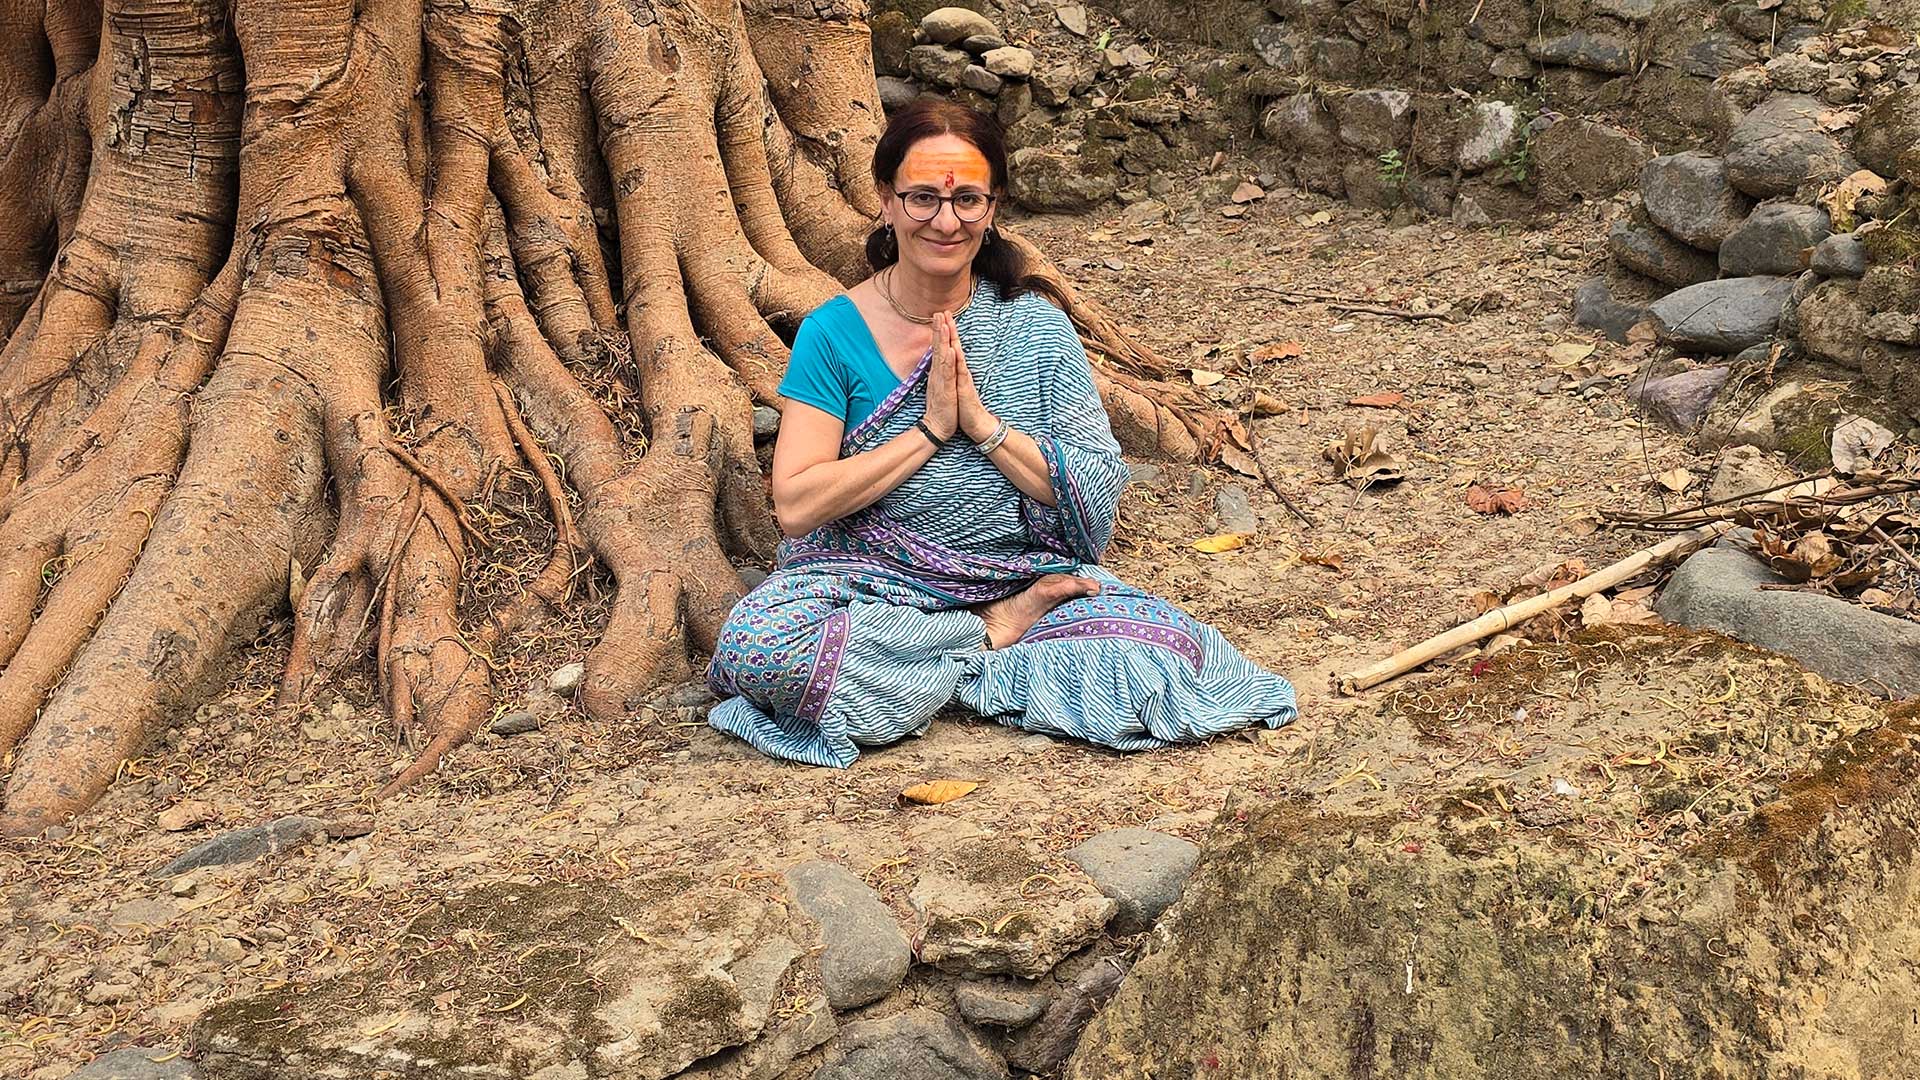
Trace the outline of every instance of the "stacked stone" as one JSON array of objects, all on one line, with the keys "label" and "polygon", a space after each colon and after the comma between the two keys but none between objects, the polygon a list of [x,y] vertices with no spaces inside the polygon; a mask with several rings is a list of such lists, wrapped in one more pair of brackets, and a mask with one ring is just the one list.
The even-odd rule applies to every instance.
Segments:
[{"label": "stacked stone", "polygon": [[914,30],[903,13],[894,10],[876,17],[873,23],[877,66],[882,73],[880,85],[883,108],[892,111],[924,90],[952,92],[974,107],[995,114],[1003,124],[1014,124],[1033,106],[1036,57],[1029,49],[1009,44],[1001,30],[987,15],[962,7],[941,7],[926,13]]},{"label": "stacked stone", "polygon": [[[1720,74],[1714,91],[1742,109],[1718,153],[1688,151],[1652,159],[1640,170],[1639,190],[1609,231],[1609,249],[1619,269],[1648,283],[1639,291],[1668,292],[1643,310],[1612,302],[1605,281],[1588,282],[1575,298],[1575,322],[1619,335],[1645,317],[1663,345],[1684,356],[1732,356],[1735,368],[1746,361],[1801,357],[1860,375],[1908,416],[1920,414],[1920,231],[1902,223],[1920,211],[1920,72],[1897,35],[1862,27],[1799,39],[1796,50]],[[1742,426],[1734,415],[1722,424],[1729,432]],[[1700,410],[1688,410],[1688,423],[1700,421]]]}]

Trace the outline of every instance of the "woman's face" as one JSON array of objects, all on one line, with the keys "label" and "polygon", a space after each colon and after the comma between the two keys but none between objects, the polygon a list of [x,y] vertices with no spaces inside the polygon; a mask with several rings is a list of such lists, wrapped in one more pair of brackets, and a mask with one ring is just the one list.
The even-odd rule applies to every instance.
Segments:
[{"label": "woman's face", "polygon": [[[881,187],[884,219],[894,227],[902,262],[930,275],[948,276],[964,272],[980,248],[986,230],[992,221],[994,207],[989,203],[985,215],[975,222],[961,221],[950,198],[957,196],[986,196],[992,193],[991,169],[985,156],[971,143],[955,135],[945,134],[916,141],[909,149],[895,175],[891,189]],[[946,198],[930,221],[918,221],[909,213],[905,197],[918,193],[928,193]]]}]

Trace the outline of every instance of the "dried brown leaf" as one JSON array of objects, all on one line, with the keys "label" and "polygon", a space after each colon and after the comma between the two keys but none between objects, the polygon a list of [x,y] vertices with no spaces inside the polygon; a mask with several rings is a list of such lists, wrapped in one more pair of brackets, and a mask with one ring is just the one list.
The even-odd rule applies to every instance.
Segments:
[{"label": "dried brown leaf", "polygon": [[947,803],[963,797],[977,788],[979,783],[974,781],[951,779],[937,779],[908,787],[901,792],[901,798],[909,802],[925,805],[937,805]]},{"label": "dried brown leaf", "polygon": [[1517,487],[1490,488],[1476,483],[1468,489],[1465,497],[1468,507],[1478,513],[1491,515],[1512,514],[1527,508],[1528,504],[1524,491]]}]

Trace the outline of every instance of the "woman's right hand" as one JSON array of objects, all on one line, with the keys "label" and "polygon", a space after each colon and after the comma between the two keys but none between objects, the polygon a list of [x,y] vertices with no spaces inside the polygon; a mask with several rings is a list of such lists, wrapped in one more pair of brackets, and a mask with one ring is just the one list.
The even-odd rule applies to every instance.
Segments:
[{"label": "woman's right hand", "polygon": [[959,426],[958,377],[959,359],[949,344],[951,320],[947,313],[939,312],[933,318],[933,355],[927,378],[926,405],[923,420],[941,440],[952,438]]}]

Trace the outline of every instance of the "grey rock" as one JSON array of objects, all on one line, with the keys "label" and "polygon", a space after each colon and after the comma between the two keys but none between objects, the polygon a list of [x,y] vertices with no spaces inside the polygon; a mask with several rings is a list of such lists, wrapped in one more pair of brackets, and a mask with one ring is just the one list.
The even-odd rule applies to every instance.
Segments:
[{"label": "grey rock", "polygon": [[1802,53],[1786,52],[1775,56],[1765,64],[1765,70],[1771,84],[1778,89],[1785,91],[1812,94],[1823,90],[1829,78],[1829,68]]},{"label": "grey rock", "polygon": [[1142,486],[1156,486],[1163,482],[1164,476],[1164,470],[1159,464],[1150,462],[1129,464],[1129,483]]},{"label": "grey rock", "polygon": [[936,8],[921,18],[920,27],[927,41],[942,45],[958,43],[970,37],[979,36],[1000,37],[1000,31],[990,19],[980,13],[961,7]]},{"label": "grey rock", "polygon": [[1760,448],[1746,445],[1729,447],[1722,457],[1709,484],[1706,497],[1708,501],[1729,499],[1765,490],[1795,478],[1793,473],[1774,457]]},{"label": "grey rock", "polygon": [[798,906],[821,926],[824,949],[820,958],[821,976],[828,1002],[835,1011],[843,1011],[881,999],[898,987],[905,977],[912,962],[911,950],[891,911],[861,879],[841,865],[823,860],[800,864],[786,871],[786,879]]},{"label": "grey rock", "polygon": [[1115,196],[1116,181],[1109,171],[1087,169],[1082,162],[1035,147],[1027,147],[1013,152],[1010,188],[1013,197],[1022,207],[1037,212],[1085,212]]},{"label": "grey rock", "polygon": [[1215,512],[1219,519],[1221,531],[1249,535],[1258,532],[1258,520],[1250,505],[1249,495],[1245,488],[1237,484],[1226,484],[1215,495]]},{"label": "grey rock", "polygon": [[929,1009],[911,1009],[887,1018],[844,1025],[829,1053],[829,1060],[813,1073],[812,1080],[1005,1080],[1007,1069],[972,1042],[959,1022]]},{"label": "grey rock", "polygon": [[1837,105],[1847,105],[1856,102],[1859,97],[1858,86],[1849,78],[1837,78],[1829,80],[1820,90],[1822,99],[1830,104]]},{"label": "grey rock", "polygon": [[907,56],[908,70],[916,80],[925,85],[953,88],[959,87],[964,74],[972,64],[970,55],[961,50],[940,45],[919,45],[909,49]]},{"label": "grey rock", "polygon": [[1043,107],[1054,108],[1067,104],[1074,94],[1083,92],[1090,87],[1094,73],[1089,65],[1072,61],[1064,61],[1048,65],[1033,76],[1032,81],[1035,102]]},{"label": "grey rock", "polygon": [[[769,406],[755,406],[753,410],[753,431],[756,439],[770,438],[778,434],[781,418],[779,411]],[[887,93],[886,84],[891,82],[905,87],[908,100],[917,95],[917,89],[900,80],[883,77],[879,80],[881,84],[883,107],[889,110],[900,107],[898,103],[889,107],[886,103]]]},{"label": "grey rock", "polygon": [[1612,298],[1609,286],[1603,277],[1594,277],[1583,283],[1574,293],[1572,305],[1572,317],[1575,324],[1587,328],[1601,330],[1611,340],[1625,344],[1630,329],[1647,317],[1646,307],[1620,303]]},{"label": "grey rock", "polygon": [[1125,977],[1125,969],[1112,959],[1103,959],[1095,962],[1076,976],[1050,1004],[1040,1019],[1021,1033],[1008,1047],[1006,1057],[1011,1066],[1031,1073],[1049,1073],[1072,1052],[1087,1024],[1093,1016],[1113,995]]},{"label": "grey rock", "polygon": [[962,40],[958,44],[961,48],[976,56],[983,56],[988,52],[1008,46],[1008,42],[998,32],[990,34],[980,34],[972,35]]},{"label": "grey rock", "polygon": [[756,567],[737,568],[737,574],[741,583],[743,592],[750,592],[766,581],[769,575],[766,570]]},{"label": "grey rock", "polygon": [[1799,274],[1804,268],[1802,253],[1830,235],[1830,224],[1827,212],[1819,207],[1787,203],[1763,203],[1724,240],[1718,254],[1720,270],[1729,276],[1778,275]]},{"label": "grey rock", "polygon": [[1660,341],[1682,351],[1694,350],[1719,354],[1733,354],[1769,338],[1780,321],[1781,311],[1794,287],[1793,279],[1775,277],[1746,277],[1705,282],[1680,289],[1654,302],[1648,309]]},{"label": "grey rock", "polygon": [[1726,236],[1743,220],[1752,202],[1732,186],[1723,160],[1696,150],[1652,158],[1641,170],[1640,186],[1647,216],[1668,233],[1702,250],[1716,251]]},{"label": "grey rock", "polygon": [[[819,1046],[833,1037],[837,1026],[830,1008],[825,1000],[815,997],[810,999],[804,1012],[779,1024],[752,1041],[704,1059],[672,1080],[777,1080],[800,1055]],[[550,1076],[555,1068],[566,1070],[565,1065],[534,1072],[527,1080],[584,1080],[593,1074],[583,1068]]]},{"label": "grey rock", "polygon": [[328,831],[326,821],[314,817],[296,815],[281,818],[269,823],[223,833],[190,849],[150,874],[155,879],[169,878],[202,867],[248,862],[292,850],[324,837]]},{"label": "grey rock", "polygon": [[1314,38],[1308,45],[1310,66],[1313,72],[1326,76],[1337,76],[1347,74],[1359,69],[1364,56],[1364,50],[1360,43],[1346,34]]},{"label": "grey rock", "polygon": [[1858,278],[1866,272],[1869,263],[1864,243],[1853,233],[1832,234],[1816,245],[1810,259],[1810,268],[1823,275],[1833,277]]},{"label": "grey rock", "polygon": [[1762,585],[1783,584],[1784,580],[1746,552],[1714,548],[1695,553],[1675,572],[1655,608],[1668,621],[1719,631],[1742,641],[1792,657],[1811,670],[1838,682],[1855,683],[1903,697],[1920,694],[1920,624],[1874,611],[1842,599],[1809,592],[1761,589]]},{"label": "grey rock", "polygon": [[1594,12],[1615,17],[1630,22],[1643,22],[1652,16],[1655,6],[1655,0],[1591,0],[1589,6]]},{"label": "grey rock", "polygon": [[1407,92],[1393,90],[1363,90],[1333,98],[1328,104],[1337,122],[1340,141],[1373,156],[1397,148],[1404,148],[1411,136],[1413,122],[1412,99]]},{"label": "grey rock", "polygon": [[1721,32],[1708,32],[1689,46],[1679,59],[1678,68],[1688,74],[1710,79],[1717,78],[1753,63],[1757,57],[1753,46],[1737,37]]},{"label": "grey rock", "polygon": [[[117,1050],[102,1055],[86,1065],[66,1075],[65,1080],[195,1080],[198,1074],[192,1061],[171,1052],[158,1049],[136,1049]],[[159,1058],[171,1058],[164,1061],[155,1061]]]},{"label": "grey rock", "polygon": [[912,102],[921,92],[919,87],[906,79],[883,75],[877,78],[879,96],[883,111],[890,114]]},{"label": "grey rock", "polygon": [[535,732],[541,728],[541,719],[531,711],[522,709],[510,711],[503,714],[489,724],[489,731],[496,735],[510,736]]},{"label": "grey rock", "polygon": [[1483,228],[1493,225],[1495,218],[1472,194],[1462,194],[1455,199],[1452,210],[1451,219],[1454,225],[1464,228]]},{"label": "grey rock", "polygon": [[1111,927],[1116,933],[1129,934],[1147,930],[1178,897],[1199,858],[1200,848],[1188,840],[1149,830],[1128,828],[1099,833],[1065,853],[1093,879],[1101,892],[1119,903]]},{"label": "grey rock", "polygon": [[1920,82],[1897,88],[1868,107],[1860,116],[1854,127],[1853,152],[1862,165],[1887,178],[1902,175],[1903,154],[1907,162],[1906,171],[1909,179],[1919,178],[1920,168]]},{"label": "grey rock", "polygon": [[964,1019],[975,1025],[1015,1029],[1026,1026],[1040,1017],[1049,1003],[1050,993],[1044,986],[1010,982],[965,982],[956,987],[954,993],[956,1007]]},{"label": "grey rock", "polygon": [[1004,46],[986,52],[981,57],[983,64],[989,72],[1005,78],[1026,79],[1032,75],[1035,68],[1035,57],[1031,51],[1020,47]]},{"label": "grey rock", "polygon": [[1821,281],[1791,306],[1791,319],[1783,322],[1783,326],[1795,336],[1800,346],[1810,355],[1856,370],[1861,367],[1861,353],[1866,340],[1865,324],[1870,312],[1861,304],[1857,282],[1843,278],[1829,278]]},{"label": "grey rock", "polygon": [[1818,128],[1818,117],[1827,107],[1812,97],[1799,94],[1774,94],[1746,115],[1731,133],[1724,154],[1728,179],[1738,189],[1750,195],[1761,197],[1792,194],[1805,183],[1842,178],[1858,168],[1858,164],[1831,136]]},{"label": "grey rock", "polygon": [[1751,41],[1758,42],[1771,42],[1777,35],[1779,28],[1777,8],[1762,9],[1752,0],[1740,0],[1723,6],[1719,14],[1720,21]]},{"label": "grey rock", "polygon": [[1870,314],[1864,321],[1862,328],[1865,335],[1876,340],[1905,345],[1920,345],[1920,315],[1907,312],[1881,311]]},{"label": "grey rock", "polygon": [[1890,263],[1879,263],[1870,266],[1860,281],[1860,300],[1867,309],[1875,311],[1920,311],[1920,268]]},{"label": "grey rock", "polygon": [[1535,65],[1523,50],[1508,49],[1500,51],[1489,64],[1489,73],[1496,78],[1507,79],[1529,79],[1535,74]]},{"label": "grey rock", "polygon": [[1700,249],[1679,241],[1652,223],[1642,210],[1615,220],[1610,228],[1607,239],[1609,252],[1621,266],[1670,285],[1683,286],[1711,280],[1718,276],[1716,258]]},{"label": "grey rock", "polygon": [[1298,49],[1286,24],[1273,23],[1255,27],[1250,36],[1250,43],[1256,55],[1268,66],[1283,72],[1293,72],[1299,63]]},{"label": "grey rock", "polygon": [[960,76],[960,86],[988,95],[997,95],[1002,88],[1003,80],[982,66],[975,64],[967,64]]},{"label": "grey rock", "polygon": [[569,695],[579,688],[585,677],[585,664],[577,661],[558,667],[548,678],[547,689],[557,695]]},{"label": "grey rock", "polygon": [[1687,433],[1697,429],[1730,376],[1731,369],[1727,367],[1711,367],[1678,373],[1664,378],[1636,381],[1629,386],[1629,396],[1648,413],[1673,432]]},{"label": "grey rock", "polygon": [[1262,116],[1260,124],[1262,133],[1293,156],[1304,157],[1325,155],[1336,151],[1340,144],[1338,120],[1315,94],[1301,93],[1285,98],[1268,108]]},{"label": "grey rock", "polygon": [[1457,160],[1463,172],[1480,172],[1507,161],[1519,146],[1521,136],[1518,110],[1513,106],[1501,101],[1475,102],[1463,124]]},{"label": "grey rock", "polygon": [[[1010,80],[1003,87],[999,95],[995,113],[997,120],[1004,129],[1012,129],[1016,123],[1030,112],[1033,102],[1033,92],[1030,82]],[[1009,136],[1010,145],[1024,145]]]},{"label": "grey rock", "polygon": [[1608,74],[1627,74],[1633,70],[1632,54],[1626,42],[1609,35],[1591,33],[1584,30],[1575,31],[1549,38],[1535,38],[1527,43],[1528,56],[1539,62],[1571,67]]}]

